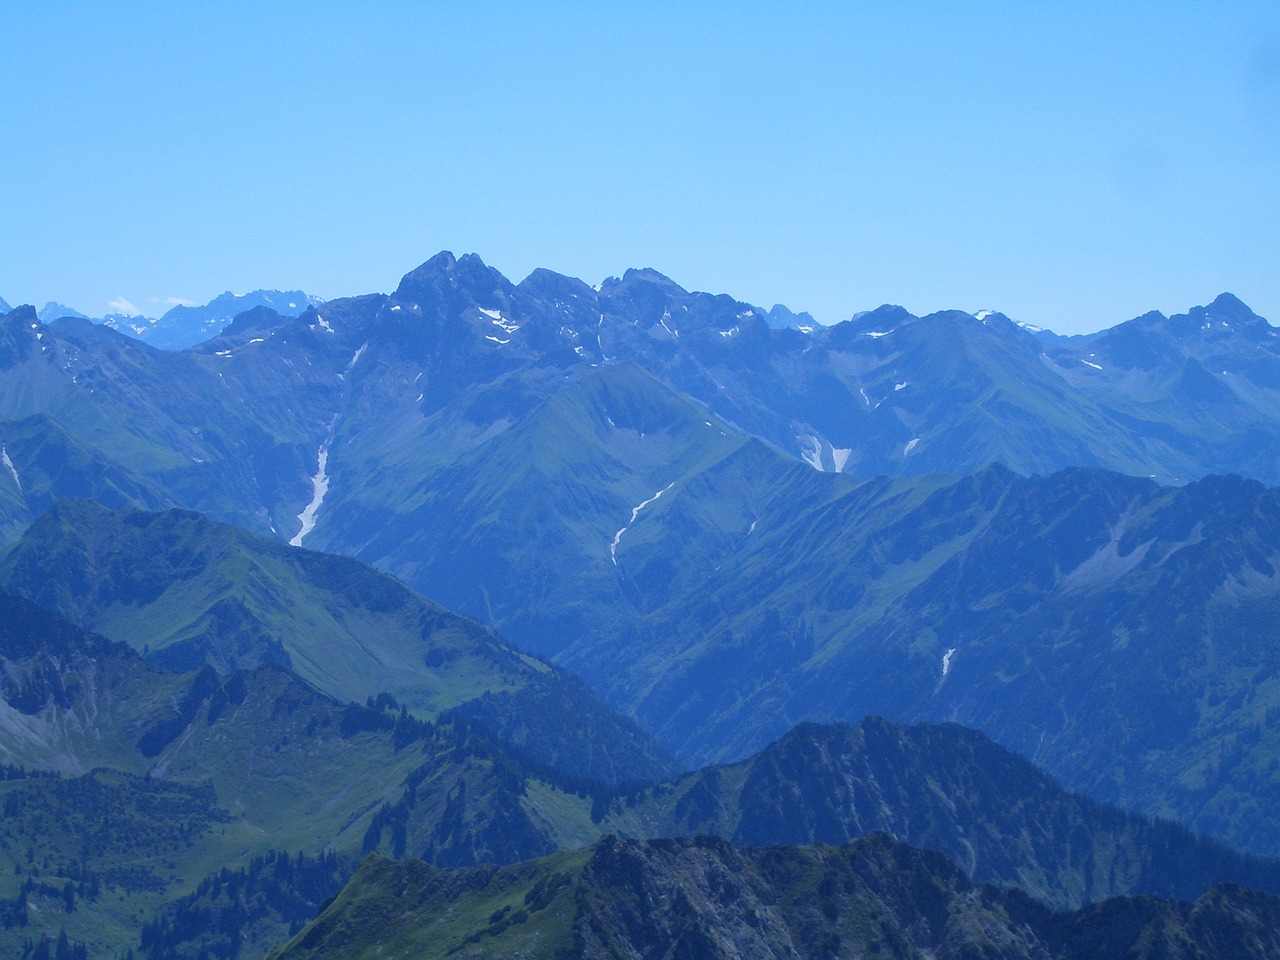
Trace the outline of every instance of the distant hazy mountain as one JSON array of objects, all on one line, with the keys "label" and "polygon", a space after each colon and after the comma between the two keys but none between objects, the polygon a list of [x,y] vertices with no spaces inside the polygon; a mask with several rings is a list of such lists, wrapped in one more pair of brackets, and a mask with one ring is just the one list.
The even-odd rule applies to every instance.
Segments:
[{"label": "distant hazy mountain", "polygon": [[135,323],[108,322],[114,328],[143,340],[161,349],[172,350],[184,349],[216,336],[239,314],[257,307],[267,307],[284,317],[293,317],[324,301],[299,291],[258,290],[239,296],[228,291],[202,306],[176,305],[159,318],[144,325]]},{"label": "distant hazy mountain", "polygon": [[808,332],[819,326],[812,316],[806,312],[796,314],[782,304],[776,304],[765,316],[766,322],[770,328],[775,329],[793,328]]},{"label": "distant hazy mountain", "polygon": [[[239,314],[257,307],[268,307],[282,317],[295,317],[307,309],[325,302],[301,291],[258,290],[242,295],[226,292],[204,305],[176,305],[158,318],[135,314],[110,313],[96,318],[55,301],[48,302],[36,314],[41,323],[48,324],[65,317],[89,320],[165,350],[182,350],[217,335]],[[0,316],[12,309],[0,299]]]},{"label": "distant hazy mountain", "polygon": [[91,318],[82,312],[55,301],[49,301],[37,313],[38,320],[47,325],[63,318],[87,320],[136,336],[146,332],[156,323],[156,319],[137,314],[109,313],[97,318]]},{"label": "distant hazy mountain", "polygon": [[63,317],[74,317],[84,319],[90,319],[87,315],[57,302],[50,301],[36,313],[41,322],[47,324]]},{"label": "distant hazy mountain", "polygon": [[94,322],[132,337],[144,339],[150,335],[157,321],[153,318],[135,314],[127,314],[111,313],[96,319]]}]

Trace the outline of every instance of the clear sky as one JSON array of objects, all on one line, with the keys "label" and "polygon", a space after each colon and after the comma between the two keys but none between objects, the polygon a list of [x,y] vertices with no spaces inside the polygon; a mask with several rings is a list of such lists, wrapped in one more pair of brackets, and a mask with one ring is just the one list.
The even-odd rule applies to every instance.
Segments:
[{"label": "clear sky", "polygon": [[689,288],[725,293],[767,307],[778,301],[832,323],[887,301],[915,311],[992,308],[1063,333],[1100,329],[1152,309],[1178,313],[1228,290],[1280,325],[1280,3],[1270,2],[1054,3],[659,2],[33,3],[0,0],[0,296],[14,304],[55,299],[96,316],[125,301],[153,317],[175,300],[205,302],[226,289],[299,288],[326,298],[393,289],[401,275],[441,249],[476,253],[516,282],[539,265],[595,283],[632,266],[652,266]]}]

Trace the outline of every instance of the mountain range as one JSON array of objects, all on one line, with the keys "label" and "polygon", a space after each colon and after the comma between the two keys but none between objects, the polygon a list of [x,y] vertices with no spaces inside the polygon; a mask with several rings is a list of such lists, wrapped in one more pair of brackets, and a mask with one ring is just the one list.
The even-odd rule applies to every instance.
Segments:
[{"label": "mountain range", "polygon": [[[292,319],[262,308],[196,350],[155,357],[65,319],[46,326],[19,310],[5,321],[10,354],[5,380],[20,379],[26,402],[12,395],[0,411],[7,420],[82,405],[86,391],[106,391],[93,405],[138,433],[189,459],[165,480],[183,504],[224,519],[297,535],[324,445],[336,471],[352,456],[360,466],[393,443],[420,463],[430,445],[433,460],[458,456],[592,368],[634,363],[709,414],[822,469],[862,475],[970,474],[997,461],[1024,475],[1089,465],[1173,483],[1229,471],[1270,483],[1277,481],[1277,342],[1271,327],[1228,294],[1173,319],[1152,314],[1084,339],[1035,335],[998,314],[971,315],[950,311],[919,318],[886,306],[831,327],[770,328],[765,311],[723,296],[689,293],[653,270],[632,270],[595,288],[541,269],[516,286],[472,255],[456,260],[446,252],[406,275],[395,293],[332,301]],[[235,420],[239,403],[257,411],[269,436]],[[58,423],[77,435],[90,425],[74,422],[89,411],[63,409]],[[201,394],[201,416],[173,389],[189,383]],[[42,364],[13,364],[38,342]],[[81,361],[100,371],[103,383],[82,382]],[[240,508],[218,503],[210,485],[235,495]],[[140,392],[126,387],[140,379],[153,380]],[[153,382],[163,369],[168,385]]]},{"label": "mountain range", "polygon": [[[205,305],[177,303],[158,318],[147,317],[139,314],[111,313],[95,318],[54,301],[47,302],[37,313],[39,320],[47,324],[62,318],[82,319],[97,323],[165,350],[180,350],[193,346],[218,334],[239,314],[257,307],[268,307],[283,316],[297,316],[309,307],[317,306],[325,301],[300,291],[256,290],[246,294],[223,293]],[[9,306],[0,301],[0,312],[9,312]]]},{"label": "mountain range", "polygon": [[[219,675],[207,665],[180,672],[155,669],[127,645],[87,633],[19,597],[0,591],[0,801],[6,814],[0,833],[0,913],[7,918],[0,937],[13,954],[34,935],[66,933],[101,956],[141,942],[150,956],[253,955],[294,932],[347,880],[364,854],[425,857],[443,868],[517,862],[621,835],[639,839],[713,832],[748,847],[781,843],[844,842],[881,830],[954,857],[973,878],[1024,890],[1059,908],[1076,908],[1117,894],[1194,898],[1227,881],[1280,893],[1280,863],[1241,856],[1170,823],[1152,822],[1072,796],[1025,761],[960,726],[904,727],[873,718],[855,727],[801,727],[743,764],[707,769],[652,786],[608,785],[557,772],[456,714],[430,725],[412,719],[384,694],[366,706],[342,705],[275,664]],[[558,719],[548,715],[538,724],[541,735],[556,735]],[[233,931],[222,926],[227,916],[240,917]]]},{"label": "mountain range", "polygon": [[[1173,319],[1152,314],[1088,338],[1032,333],[997,314],[915,317],[888,306],[828,329],[770,328],[762,311],[727,297],[688,293],[653,270],[633,270],[597,289],[543,270],[515,286],[474,256],[439,255],[405,276],[395,293],[333,301],[293,319],[256,307],[198,349],[158,352],[79,320],[42,325],[19,309],[8,316],[0,391],[8,480],[0,474],[4,527],[15,534],[66,492],[149,509],[178,505],[273,536],[366,560],[448,607],[497,627],[510,642],[571,669],[689,763],[740,758],[803,719],[855,721],[870,711],[902,720],[958,719],[1039,760],[1076,789],[1185,822],[1263,854],[1280,852],[1280,838],[1250,825],[1273,804],[1266,775],[1277,750],[1261,717],[1273,708],[1266,647],[1232,640],[1261,628],[1271,609],[1270,492],[1222,480],[1169,488],[1078,465],[1107,460],[1134,473],[1203,474],[1221,465],[1266,479],[1264,430],[1276,431],[1266,371],[1276,354],[1272,329],[1228,295]],[[820,414],[858,431],[859,457],[877,448],[875,424],[890,413],[895,424],[937,416],[946,440],[935,464],[899,456],[896,481],[866,479],[844,436],[818,428]],[[1211,422],[1216,440],[1244,455],[1224,464],[1195,433]],[[1229,391],[1191,389],[1196,365],[1234,383]],[[984,465],[990,459],[1063,471],[1039,478]],[[83,452],[41,467],[41,445]],[[827,438],[821,457],[796,436]],[[1152,610],[1145,597],[1170,590],[1169,601]]]},{"label": "mountain range", "polygon": [[[769,950],[822,955],[810,935],[910,957],[948,942],[1014,956],[1069,955],[1126,916],[1133,950],[1243,943],[1272,916],[1280,817],[1277,665],[1270,649],[1280,582],[1280,346],[1273,328],[1228,293],[1173,318],[1153,313],[1085,337],[1058,337],[989,312],[915,315],[888,305],[827,328],[800,314],[687,290],[648,268],[594,286],[540,269],[515,285],[473,255],[440,254],[406,275],[395,291],[326,302],[231,300],[174,317],[190,339],[170,350],[76,316],[46,320],[27,306],[0,315],[0,563],[1,604],[16,626],[1,649],[0,793],[13,811],[0,896],[3,943],[29,953],[61,924],[73,943],[162,957],[257,955],[299,930],[370,854],[424,858],[454,874],[374,860],[292,951],[360,942],[361,909],[385,909],[385,882],[421,887],[425,911],[397,935],[412,944],[452,909],[447,943],[529,948],[528,935],[577,952],[686,949],[703,956],[746,941],[705,877],[736,872],[750,903],[800,902],[816,861],[846,894],[875,876],[931,886],[932,934],[896,891],[874,902],[833,899],[832,916],[757,910]],[[678,881],[699,892],[651,942],[638,942],[626,916],[640,876],[645,897]],[[123,811],[117,845],[73,850],[85,796]],[[165,870],[125,870],[151,808],[164,813]],[[1065,914],[1058,920],[973,882],[1016,888]],[[856,840],[878,830],[945,855],[959,867],[888,842]],[[1089,905],[1132,894],[1200,901]],[[738,847],[664,839],[711,833]],[[503,873],[468,869],[550,855]],[[496,878],[504,894],[467,899]]]}]

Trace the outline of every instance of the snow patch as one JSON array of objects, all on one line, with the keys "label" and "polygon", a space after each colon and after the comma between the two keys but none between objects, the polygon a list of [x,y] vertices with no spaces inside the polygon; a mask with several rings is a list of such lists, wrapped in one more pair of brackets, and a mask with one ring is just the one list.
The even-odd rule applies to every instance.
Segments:
[{"label": "snow patch", "polygon": [[974,314],[975,319],[982,321],[988,317],[993,315],[993,311],[987,310],[981,310]]},{"label": "snow patch", "polygon": [[401,305],[394,305],[389,309],[393,312],[397,312],[401,310]]},{"label": "snow patch", "polygon": [[486,339],[501,345],[509,344],[509,339],[501,339],[497,337],[489,335],[486,335],[485,338]]},{"label": "snow patch", "polygon": [[674,339],[678,339],[679,336],[678,331],[675,330],[666,323],[667,320],[672,319],[668,310],[664,310],[663,316],[659,320],[659,322],[662,326]]},{"label": "snow patch", "polygon": [[19,492],[23,491],[20,477],[4,445],[0,445],[0,460],[9,472],[18,488]]},{"label": "snow patch", "polygon": [[739,332],[740,328],[736,326],[727,331],[718,331],[720,336],[723,338],[730,338],[734,336]]},{"label": "snow patch", "polygon": [[366,350],[368,345],[365,341],[355,352],[345,371],[349,373],[360,359]]},{"label": "snow patch", "polygon": [[641,511],[646,507],[657,500],[674,486],[675,480],[666,487],[658,491],[651,497],[643,501],[632,509],[630,519],[624,527],[618,530],[615,534],[610,545],[611,559],[614,565],[618,565],[616,554],[622,536],[636,521]]},{"label": "snow patch", "polygon": [[869,331],[862,334],[864,336],[875,339],[889,335],[893,331]]},{"label": "snow patch", "polygon": [[258,343],[265,342],[265,338],[253,338],[248,341],[248,345],[250,345]]},{"label": "snow patch", "polygon": [[333,328],[324,318],[317,314],[317,325],[325,331],[332,334],[336,332]]},{"label": "snow patch", "polygon": [[1085,359],[1081,358],[1081,362],[1086,365],[1096,370],[1102,370],[1103,368],[1098,364]]},{"label": "snow patch", "polygon": [[952,660],[957,648],[949,648],[944,654],[942,658],[942,664],[941,669],[943,678],[947,677],[952,665]]},{"label": "snow patch", "polygon": [[608,359],[603,349],[601,337],[601,331],[603,323],[605,319],[605,315],[601,313],[598,320],[596,333],[597,335],[597,343],[601,358],[607,363]]},{"label": "snow patch", "polygon": [[328,491],[330,479],[327,473],[327,466],[329,446],[332,438],[332,432],[318,449],[318,466],[316,474],[311,478],[313,489],[313,496],[311,501],[297,517],[301,526],[299,532],[289,541],[291,546],[302,547],[304,539],[315,526],[316,515],[322,504]]},{"label": "snow patch", "polygon": [[[852,448],[834,448],[818,437],[813,435],[796,436],[801,446],[800,455],[802,460],[819,472],[842,472],[852,453]],[[830,451],[830,470],[824,461],[825,451]]]},{"label": "snow patch", "polygon": [[896,383],[894,387],[895,393],[902,390],[909,386],[909,381],[903,381],[905,382]]},{"label": "snow patch", "polygon": [[799,438],[801,442],[801,456],[803,460],[816,470],[822,473],[823,469],[821,460],[822,444],[815,436],[807,435]]},{"label": "snow patch", "polygon": [[909,454],[916,446],[920,442],[918,437],[909,440],[904,447],[903,454],[905,456]]},{"label": "snow patch", "polygon": [[492,324],[502,329],[505,333],[510,334],[518,330],[521,326],[503,317],[500,311],[478,308],[479,312],[490,318]]}]

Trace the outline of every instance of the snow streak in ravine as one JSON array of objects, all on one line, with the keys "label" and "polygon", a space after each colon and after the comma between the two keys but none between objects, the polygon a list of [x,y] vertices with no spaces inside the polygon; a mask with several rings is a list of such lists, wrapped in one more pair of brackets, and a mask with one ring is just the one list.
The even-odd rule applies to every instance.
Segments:
[{"label": "snow streak in ravine", "polygon": [[22,484],[18,472],[4,446],[0,444],[0,459],[11,475],[20,492],[22,491]]},{"label": "snow streak in ravine", "polygon": [[658,491],[651,497],[643,501],[632,509],[630,519],[626,525],[617,531],[613,537],[610,547],[611,558],[614,565],[617,566],[617,550],[622,536],[635,522],[638,516],[643,509],[660,498],[665,493],[674,486],[675,480],[666,487]]},{"label": "snow streak in ravine", "polygon": [[297,517],[301,526],[299,532],[289,541],[292,546],[302,546],[304,537],[310,533],[315,525],[316,514],[320,508],[327,493],[330,479],[327,473],[327,466],[329,447],[332,438],[330,435],[318,449],[318,470],[311,480],[313,487],[313,496],[311,501]]}]

